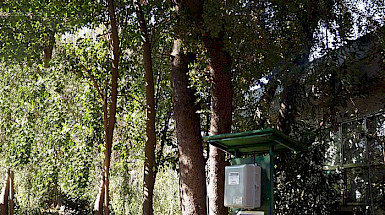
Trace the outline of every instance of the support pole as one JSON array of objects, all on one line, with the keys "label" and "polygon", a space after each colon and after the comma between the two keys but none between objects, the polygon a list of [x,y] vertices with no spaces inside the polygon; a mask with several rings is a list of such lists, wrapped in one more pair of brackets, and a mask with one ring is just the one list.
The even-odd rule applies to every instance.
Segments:
[{"label": "support pole", "polygon": [[270,215],[274,215],[274,167],[275,163],[274,156],[274,145],[270,145],[269,147],[270,165],[270,209],[269,207],[270,212],[269,213]]}]

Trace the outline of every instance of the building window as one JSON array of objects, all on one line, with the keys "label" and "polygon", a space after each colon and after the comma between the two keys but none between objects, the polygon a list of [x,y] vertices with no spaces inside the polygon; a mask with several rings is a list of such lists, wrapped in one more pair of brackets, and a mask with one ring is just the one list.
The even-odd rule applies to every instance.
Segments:
[{"label": "building window", "polygon": [[377,114],[364,117],[354,120],[347,121],[340,124],[339,134],[340,138],[340,152],[335,154],[335,160],[339,160],[343,181],[342,186],[343,200],[342,204],[347,207],[351,207],[351,210],[356,210],[365,214],[378,214],[379,211],[383,212],[385,207],[385,149],[384,145],[385,141],[385,113],[383,112]]}]

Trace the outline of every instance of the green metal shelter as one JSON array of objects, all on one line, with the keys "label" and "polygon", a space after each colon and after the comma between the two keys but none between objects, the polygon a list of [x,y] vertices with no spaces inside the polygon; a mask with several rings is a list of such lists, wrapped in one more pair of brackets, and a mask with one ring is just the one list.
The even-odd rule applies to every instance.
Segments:
[{"label": "green metal shelter", "polygon": [[264,187],[261,199],[265,201],[261,209],[265,210],[265,214],[273,215],[274,199],[274,185],[273,181],[274,175],[274,154],[278,151],[299,151],[305,149],[305,147],[281,132],[274,129],[264,129],[262,130],[255,130],[237,133],[231,133],[209,136],[205,136],[203,139],[208,143],[234,155],[234,159],[232,160],[232,164],[257,164],[262,167],[262,181]]}]

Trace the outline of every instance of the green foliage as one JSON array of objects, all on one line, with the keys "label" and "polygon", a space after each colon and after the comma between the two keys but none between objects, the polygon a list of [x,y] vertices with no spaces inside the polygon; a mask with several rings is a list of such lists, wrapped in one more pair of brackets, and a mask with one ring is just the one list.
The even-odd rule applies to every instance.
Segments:
[{"label": "green foliage", "polygon": [[[3,149],[2,154],[6,161],[6,166],[16,170],[16,189],[21,191],[16,193],[16,198],[21,211],[34,210],[41,208],[48,208],[55,202],[63,202],[65,198],[75,197],[79,199],[88,199],[95,194],[88,191],[93,180],[93,174],[90,167],[93,162],[93,155],[92,128],[82,120],[86,103],[86,99],[90,92],[85,90],[84,94],[80,94],[78,89],[86,87],[85,83],[77,82],[75,75],[64,75],[63,71],[54,67],[46,69],[39,67],[20,67],[16,66],[3,69],[2,74],[10,79],[2,79],[0,83],[4,86],[1,100],[5,102],[1,114],[10,116],[2,127],[1,132],[4,136],[2,143]],[[19,180],[25,177],[29,180]],[[70,192],[70,196],[65,195]]]},{"label": "green foliage", "polygon": [[101,2],[97,1],[81,1],[77,0],[71,1],[42,1],[38,0],[28,1],[7,1],[0,2],[0,45],[0,55],[2,61],[22,61],[35,62],[41,60],[42,51],[50,42],[51,34],[61,34],[67,31],[70,31],[86,24],[91,24],[94,19],[100,15]]},{"label": "green foliage", "polygon": [[[65,206],[66,213],[90,213],[99,184],[98,177],[101,171],[101,152],[103,148],[103,117],[99,95],[95,87],[95,82],[103,93],[109,93],[110,89],[106,88],[105,79],[110,70],[110,50],[107,30],[100,23],[105,21],[104,10],[100,10],[103,2],[63,1],[30,1],[26,2],[2,1],[0,14],[1,40],[0,55],[3,63],[1,85],[1,116],[2,167],[10,167],[16,171],[16,199],[19,213],[40,213],[49,211],[57,211],[60,205]],[[142,149],[145,139],[144,85],[141,61],[140,40],[131,2],[119,1],[115,3],[118,9],[117,18],[122,27],[120,32],[121,36],[122,57],[120,67],[120,75],[117,124],[113,146],[111,173],[111,188],[112,210],[116,214],[137,214],[141,207],[142,197],[141,183],[143,175],[143,154]],[[171,42],[167,15],[170,9],[164,1],[154,1],[155,8],[144,6],[148,20],[155,20],[149,25],[153,46],[157,89],[158,135],[163,153],[158,153],[158,167],[169,165],[174,169],[176,153],[171,116],[171,92],[168,71],[170,67],[167,54],[170,48]],[[40,66],[42,50],[51,44],[51,35],[55,35],[54,55],[49,65]],[[167,208],[170,213],[179,207],[175,196],[164,195],[163,190],[158,193],[162,198],[174,199],[174,206]],[[171,170],[172,177],[164,177],[163,170],[158,174],[167,181],[171,180],[175,181],[175,170]],[[80,28],[83,33],[71,34]],[[159,210],[164,210],[162,205],[158,205]]]},{"label": "green foliage", "polygon": [[178,179],[177,172],[173,170],[168,166],[164,166],[158,174],[155,186],[155,190],[154,199],[155,200],[154,207],[154,214],[180,214],[179,197],[179,192],[177,184],[178,184]]},{"label": "green foliage", "polygon": [[281,153],[277,154],[276,179],[275,183],[277,188],[275,193],[276,197],[276,201],[275,206],[277,214],[329,214],[336,209],[341,200],[338,188],[341,176],[335,172],[328,172],[323,169],[327,159],[325,155],[328,148],[335,140],[330,139],[329,130],[319,130],[308,125],[304,124],[300,126],[305,126],[298,129],[297,136],[302,143],[308,145],[307,151],[296,153]]},{"label": "green foliage", "polygon": [[[308,151],[295,154],[278,154],[278,160],[276,206],[278,214],[328,214],[338,199],[335,188],[338,177],[322,170],[326,150],[334,140],[326,139],[326,130],[334,126],[333,115],[335,106],[345,107],[352,97],[359,94],[371,80],[362,81],[357,75],[361,71],[357,65],[347,70],[338,70],[340,52],[330,50],[341,45],[352,35],[355,18],[346,1],[332,0],[312,1],[308,0],[288,1],[277,0],[267,1],[206,1],[200,13],[177,12],[186,16],[176,15],[176,9],[170,1],[148,1],[143,7],[148,24],[153,57],[156,99],[157,167],[154,209],[157,214],[180,214],[178,197],[177,160],[177,146],[174,133],[175,126],[172,117],[172,110],[169,56],[174,36],[184,37],[185,51],[195,53],[195,61],[190,66],[190,86],[198,90],[196,95],[202,117],[202,130],[207,134],[210,121],[210,108],[211,104],[209,71],[206,51],[201,42],[203,35],[224,39],[226,49],[232,57],[233,85],[235,93],[234,100],[233,130],[238,131],[271,127],[276,124],[281,93],[279,86],[285,88],[291,79],[300,77],[295,102],[295,116],[297,120],[292,125],[292,134],[310,147]],[[0,156],[0,168],[12,168],[15,172],[17,214],[39,214],[57,210],[61,204],[69,214],[86,214],[91,212],[99,184],[104,140],[102,102],[95,86],[96,82],[102,92],[108,94],[110,90],[106,85],[106,78],[111,68],[111,57],[108,21],[104,1],[38,1],[7,1],[0,2]],[[145,138],[145,102],[141,44],[136,19],[131,1],[115,1],[121,47],[118,106],[111,170],[111,211],[115,214],[138,214],[142,205],[143,149]],[[48,64],[41,65],[42,51],[51,44],[55,40],[53,60]],[[377,26],[375,12],[357,19],[367,20],[367,24],[360,31],[369,31]],[[311,52],[317,52],[321,55],[328,53],[326,61],[314,61],[311,67],[305,69],[304,64],[308,63]],[[267,102],[260,97],[269,89],[273,89],[272,101]],[[334,41],[324,43],[330,38],[330,34],[334,35]],[[269,82],[261,84],[261,77],[267,78]],[[384,56],[382,42],[379,51]],[[374,5],[376,1],[368,1],[368,5]]]}]

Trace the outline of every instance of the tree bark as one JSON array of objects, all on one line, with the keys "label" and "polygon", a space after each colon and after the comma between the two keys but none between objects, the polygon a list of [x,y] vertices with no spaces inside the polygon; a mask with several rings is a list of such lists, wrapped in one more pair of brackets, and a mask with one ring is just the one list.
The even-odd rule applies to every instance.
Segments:
[{"label": "tree bark", "polygon": [[[224,50],[223,33],[221,31],[218,38],[211,37],[210,32],[206,32],[202,39],[208,54],[212,84],[211,95],[212,93],[212,113],[210,129],[211,135],[231,132],[232,101],[233,91],[232,93],[231,78],[231,59],[229,53]],[[224,152],[210,146],[209,153],[209,187],[208,191],[209,195],[209,214],[218,214],[223,215],[227,214],[227,209],[224,205],[224,178],[225,156]],[[187,19],[199,26],[204,27],[203,16],[204,1],[198,0],[180,0],[176,1],[183,10]]]},{"label": "tree bark", "polygon": [[[269,110],[270,107],[274,98],[275,93],[277,89],[279,86],[279,82],[276,80],[270,80],[269,83],[269,85],[265,87],[265,90],[263,95],[260,100],[260,101],[257,105],[257,110],[260,111],[260,112]],[[265,115],[261,114],[261,116],[256,116],[259,118],[256,118],[256,125],[257,125],[256,129],[264,129],[267,125],[267,119]]]},{"label": "tree bark", "polygon": [[196,111],[194,92],[188,86],[188,65],[192,58],[181,51],[181,40],[177,38],[174,42],[173,50],[171,54],[171,59],[172,71],[171,73],[173,89],[173,100],[174,116],[176,124],[176,131],[178,143],[179,174],[180,184],[179,184],[181,203],[181,210],[183,215],[202,215],[207,213],[206,208],[206,188],[205,167],[205,163],[203,155],[202,137],[200,133],[200,118]]},{"label": "tree bark", "polygon": [[139,0],[135,0],[135,7],[139,24],[139,28],[141,36],[143,52],[143,62],[145,74],[146,103],[146,133],[147,139],[145,145],[145,152],[144,173],[143,194],[144,198],[143,205],[143,215],[153,215],[153,195],[155,180],[155,175],[154,171],[155,167],[155,151],[156,141],[155,122],[156,112],[155,108],[154,87],[154,82],[152,66],[151,44],[150,43],[146,23],[140,2]]},{"label": "tree bark", "polygon": [[10,189],[10,171],[8,171],[6,176],[4,186],[1,193],[0,200],[0,215],[7,215],[8,213],[9,206],[8,205],[8,200]]},{"label": "tree bark", "polygon": [[49,31],[47,40],[48,40],[47,44],[43,49],[43,60],[46,65],[47,65],[52,58],[54,45],[55,43],[55,33],[53,31]]},{"label": "tree bark", "polygon": [[[117,22],[116,22],[114,0],[108,0],[108,8],[111,27],[112,49],[113,56],[111,72],[111,93],[110,95],[111,101],[109,104],[109,109],[107,109],[107,94],[102,98],[103,102],[104,121],[105,141],[105,155],[103,167],[103,175],[102,180],[104,180],[102,184],[100,192],[99,197],[103,197],[102,193],[104,193],[104,200],[103,214],[109,214],[109,174],[111,155],[112,149],[113,135],[115,123],[116,115],[117,98],[118,78],[119,52],[119,40]],[[108,85],[108,81],[106,81],[106,86]]]},{"label": "tree bark", "polygon": [[162,164],[164,158],[163,157],[164,146],[165,146],[167,139],[167,133],[169,128],[169,124],[171,116],[171,111],[166,112],[166,117],[164,121],[164,126],[162,130],[159,150],[157,150],[156,157],[155,167],[154,174],[155,179],[156,177],[156,176],[159,171],[159,169]]},{"label": "tree bark", "polygon": [[104,197],[105,189],[104,191],[105,186],[104,181],[105,183],[104,175],[103,173],[100,186],[99,193],[95,202],[94,208],[95,214],[96,215],[103,215],[103,207]]},{"label": "tree bark", "polygon": [[[208,35],[203,38],[204,44],[208,54],[210,69],[210,73],[212,81],[211,93],[212,95],[212,112],[210,130],[210,134],[213,135],[227,133],[231,132],[232,116],[232,101],[233,93],[231,81],[232,77],[231,70],[231,58],[228,52],[224,51],[224,43],[222,37],[217,38],[213,38]],[[209,169],[209,183],[208,187],[209,201],[209,215],[223,215],[227,214],[227,209],[224,205],[224,170],[226,165],[225,158],[225,153],[219,149],[213,146],[210,146],[209,153],[209,161],[208,165]]]},{"label": "tree bark", "polygon": [[9,177],[10,181],[9,196],[9,215],[13,215],[14,213],[14,175],[13,171],[9,170],[10,178]]},{"label": "tree bark", "polygon": [[[291,131],[290,123],[291,124],[294,122],[295,118],[296,104],[295,104],[298,94],[300,87],[299,79],[309,61],[308,58],[309,58],[312,41],[312,38],[307,38],[307,45],[303,49],[304,51],[297,55],[297,56],[293,63],[297,71],[293,71],[293,72],[286,75],[286,83],[284,83],[284,87],[281,98],[278,116],[276,129],[282,132],[288,136]],[[304,32],[308,35],[312,34]]]},{"label": "tree bark", "polygon": [[294,117],[295,107],[295,101],[298,88],[297,77],[295,76],[291,76],[293,77],[289,77],[287,82],[285,85],[280,102],[280,106],[278,115],[277,124],[277,129],[287,135],[289,135],[291,129],[290,125],[294,122],[295,115]]}]

